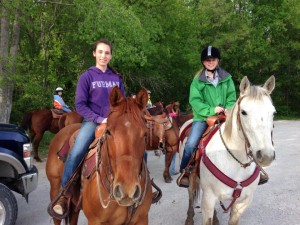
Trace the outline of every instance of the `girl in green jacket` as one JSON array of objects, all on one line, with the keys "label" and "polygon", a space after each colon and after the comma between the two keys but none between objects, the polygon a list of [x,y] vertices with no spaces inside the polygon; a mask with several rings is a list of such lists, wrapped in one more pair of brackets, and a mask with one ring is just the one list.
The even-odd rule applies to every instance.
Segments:
[{"label": "girl in green jacket", "polygon": [[227,115],[227,111],[236,103],[236,91],[232,77],[229,73],[219,66],[219,62],[221,58],[219,50],[215,47],[209,46],[204,48],[201,54],[201,61],[204,67],[199,73],[197,73],[192,82],[190,88],[189,102],[192,107],[193,113],[194,114],[192,126],[190,134],[186,143],[180,167],[180,171],[182,172],[177,181],[178,185],[184,187],[189,187],[189,179],[188,181],[189,173],[185,169],[193,153],[194,149],[196,149],[200,139],[207,127],[206,118],[223,112]]}]

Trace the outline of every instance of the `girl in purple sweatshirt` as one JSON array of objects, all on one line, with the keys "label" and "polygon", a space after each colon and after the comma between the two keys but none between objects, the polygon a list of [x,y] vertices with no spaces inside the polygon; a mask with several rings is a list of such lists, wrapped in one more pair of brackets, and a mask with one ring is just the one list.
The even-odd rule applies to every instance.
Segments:
[{"label": "girl in purple sweatshirt", "polygon": [[[76,93],[76,111],[84,118],[81,127],[71,151],[65,164],[62,182],[62,188],[64,188],[70,178],[86,153],[89,146],[95,138],[95,128],[100,124],[106,122],[106,118],[108,115],[110,106],[109,99],[109,94],[114,86],[118,86],[122,92],[123,96],[125,96],[124,89],[124,85],[121,76],[111,69],[108,65],[112,57],[112,50],[111,43],[103,38],[94,43],[93,55],[96,61],[96,65],[91,67],[81,75],[77,84]],[[66,209],[66,201],[63,195],[52,209],[59,215],[63,215]]]}]

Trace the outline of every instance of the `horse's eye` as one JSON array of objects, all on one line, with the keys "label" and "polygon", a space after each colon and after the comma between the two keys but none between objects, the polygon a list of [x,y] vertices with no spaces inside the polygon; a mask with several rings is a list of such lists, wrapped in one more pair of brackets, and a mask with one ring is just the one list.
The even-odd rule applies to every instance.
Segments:
[{"label": "horse's eye", "polygon": [[111,134],[110,130],[107,129],[106,132],[107,135],[111,136]]},{"label": "horse's eye", "polygon": [[247,114],[247,112],[243,110],[241,112],[242,115],[246,116]]}]

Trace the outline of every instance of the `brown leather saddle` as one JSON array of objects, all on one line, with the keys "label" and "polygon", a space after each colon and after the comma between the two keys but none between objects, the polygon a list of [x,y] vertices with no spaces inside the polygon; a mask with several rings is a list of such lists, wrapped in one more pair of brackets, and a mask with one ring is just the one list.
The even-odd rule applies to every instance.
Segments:
[{"label": "brown leather saddle", "polygon": [[51,109],[52,115],[53,118],[57,118],[58,119],[62,117],[62,115],[66,113],[67,112],[62,111],[64,110],[58,109]]},{"label": "brown leather saddle", "polygon": [[[84,174],[86,174],[86,178],[88,178],[91,172],[95,166],[95,157],[96,147],[97,143],[103,134],[106,127],[105,123],[96,127],[95,132],[95,137],[94,141],[90,144],[88,153],[87,154],[84,161],[83,162],[83,170]],[[79,131],[79,129],[78,129],[71,135],[69,139],[67,139],[61,149],[57,152],[58,158],[64,162],[65,162],[74,144]],[[89,175],[87,175],[88,172]]]}]

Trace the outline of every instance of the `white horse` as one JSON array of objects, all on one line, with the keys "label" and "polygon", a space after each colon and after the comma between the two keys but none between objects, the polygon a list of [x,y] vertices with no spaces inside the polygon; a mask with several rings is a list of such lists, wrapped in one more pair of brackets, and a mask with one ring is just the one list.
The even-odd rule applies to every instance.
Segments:
[{"label": "white horse", "polygon": [[[202,225],[220,224],[216,216],[215,204],[220,201],[221,205],[225,212],[230,211],[229,225],[235,225],[239,224],[240,217],[250,204],[259,181],[259,167],[270,165],[275,158],[275,151],[272,140],[273,122],[273,118],[275,111],[270,95],[275,87],[275,77],[271,76],[263,86],[251,86],[247,77],[243,78],[240,84],[240,96],[227,117],[225,123],[223,123],[213,136],[204,149],[204,153],[200,162],[200,187],[202,191],[201,205],[202,211]],[[199,191],[199,181],[195,173],[192,173],[190,178],[189,197],[189,208],[187,214],[186,224],[193,224],[194,208],[193,206],[196,195]],[[181,145],[180,153],[181,155],[185,145]],[[221,204],[226,200],[227,206]]]}]

